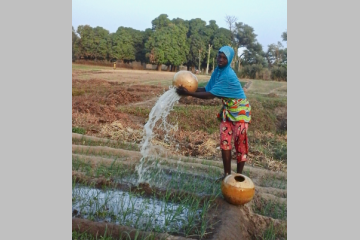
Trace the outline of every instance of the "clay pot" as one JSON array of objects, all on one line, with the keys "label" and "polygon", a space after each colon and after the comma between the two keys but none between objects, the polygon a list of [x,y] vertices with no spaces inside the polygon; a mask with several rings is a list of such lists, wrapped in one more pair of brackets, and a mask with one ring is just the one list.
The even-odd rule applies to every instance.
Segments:
[{"label": "clay pot", "polygon": [[182,86],[184,87],[190,92],[194,92],[197,90],[198,86],[198,80],[196,76],[192,73],[189,71],[181,70],[183,71],[180,71],[175,74],[172,82],[173,86],[180,87],[178,86]]},{"label": "clay pot", "polygon": [[248,177],[244,175],[237,173],[232,173],[224,178],[221,185],[221,190],[225,200],[230,203],[234,205],[242,205],[251,201],[254,195],[255,191],[255,187],[251,179]]}]

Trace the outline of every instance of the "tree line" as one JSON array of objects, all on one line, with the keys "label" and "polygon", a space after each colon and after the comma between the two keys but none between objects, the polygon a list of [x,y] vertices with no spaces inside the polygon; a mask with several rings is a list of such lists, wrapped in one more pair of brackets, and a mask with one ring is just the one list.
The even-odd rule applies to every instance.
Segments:
[{"label": "tree line", "polygon": [[[214,20],[210,20],[208,24],[200,18],[185,20],[179,18],[169,19],[167,14],[161,14],[151,22],[153,27],[143,31],[121,26],[113,33],[99,26],[94,28],[88,25],[79,25],[76,31],[72,26],[72,55],[73,61],[80,59],[99,61],[120,62],[127,62],[138,61],[144,63],[156,64],[161,71],[161,64],[170,67],[172,71],[176,71],[176,67],[183,65],[187,66],[188,70],[205,69],[207,73],[216,67],[216,54],[223,45],[233,46],[236,54],[231,65],[239,77],[256,78],[262,78],[264,73],[269,73],[272,79],[287,80],[286,74],[287,66],[287,48],[284,48],[280,41],[276,44],[269,45],[267,52],[263,51],[263,47],[257,40],[253,27],[238,21],[234,16],[225,16],[229,29],[219,27]],[[287,41],[287,32],[281,35],[282,41]],[[239,48],[245,49],[239,57],[237,53]]]}]

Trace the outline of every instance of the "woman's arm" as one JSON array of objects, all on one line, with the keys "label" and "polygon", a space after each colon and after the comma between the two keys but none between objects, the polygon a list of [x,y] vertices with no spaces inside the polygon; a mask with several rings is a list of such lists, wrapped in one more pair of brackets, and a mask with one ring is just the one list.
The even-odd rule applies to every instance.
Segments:
[{"label": "woman's arm", "polygon": [[186,96],[190,96],[203,99],[212,99],[216,97],[216,96],[209,92],[206,92],[204,87],[203,89],[205,90],[203,92],[201,87],[199,92],[198,89],[199,91],[199,87],[196,92],[190,92],[185,88],[181,86],[177,88],[176,91],[179,95]]},{"label": "woman's arm", "polygon": [[201,88],[197,88],[196,92],[206,92],[205,87],[199,87]]}]

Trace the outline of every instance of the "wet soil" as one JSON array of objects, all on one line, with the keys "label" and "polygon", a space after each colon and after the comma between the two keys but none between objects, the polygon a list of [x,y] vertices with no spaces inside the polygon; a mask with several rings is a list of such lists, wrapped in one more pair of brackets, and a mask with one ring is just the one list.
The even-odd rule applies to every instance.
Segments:
[{"label": "wet soil", "polygon": [[[225,240],[256,239],[256,237],[260,237],[261,228],[265,229],[269,224],[280,225],[281,223],[273,219],[257,215],[252,212],[250,204],[240,205],[238,206],[227,203],[222,197],[217,197],[215,200],[214,207],[207,213],[207,218],[213,225],[208,234],[202,239],[213,240],[223,239]],[[73,177],[77,183],[82,183],[93,184],[96,188],[100,189],[104,186],[111,186],[112,188],[124,191],[129,191],[141,193],[145,196],[156,196],[159,198],[166,193],[166,190],[151,187],[146,183],[142,183],[137,186],[129,184],[125,184],[117,183],[111,180],[103,178],[93,178],[87,177],[79,172],[73,171]],[[135,232],[137,229],[105,222],[94,222],[80,218],[73,211],[73,229],[81,232],[88,231],[93,234],[104,234],[106,228],[111,232],[113,237],[119,238],[122,232]],[[187,193],[182,191],[172,190],[169,199],[175,202],[187,197],[189,195],[201,198],[201,202],[210,196],[198,196],[192,193]],[[168,237],[165,239],[199,239],[197,238],[187,238],[179,236],[174,236],[167,234],[158,234],[156,239],[160,239],[163,237]],[[140,231],[142,236],[148,236],[150,233]]]}]

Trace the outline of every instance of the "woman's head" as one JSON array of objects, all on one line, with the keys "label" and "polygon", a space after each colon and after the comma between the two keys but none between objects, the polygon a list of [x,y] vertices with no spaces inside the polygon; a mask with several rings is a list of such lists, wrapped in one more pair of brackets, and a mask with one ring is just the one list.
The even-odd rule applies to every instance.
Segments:
[{"label": "woman's head", "polygon": [[219,68],[223,68],[229,66],[232,60],[234,55],[234,51],[231,47],[227,46],[222,46],[224,47],[221,47],[217,55],[217,63]]},{"label": "woman's head", "polygon": [[220,68],[221,68],[225,67],[228,63],[228,61],[226,55],[222,52],[219,51],[217,55],[217,63]]}]

